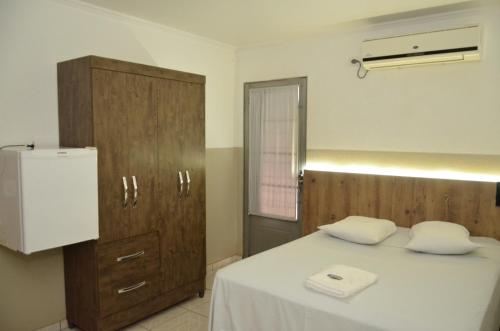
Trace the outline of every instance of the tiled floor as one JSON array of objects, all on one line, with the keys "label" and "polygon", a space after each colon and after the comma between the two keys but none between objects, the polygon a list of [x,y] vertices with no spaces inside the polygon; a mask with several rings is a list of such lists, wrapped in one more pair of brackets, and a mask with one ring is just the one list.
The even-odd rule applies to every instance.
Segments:
[{"label": "tiled floor", "polygon": [[[204,298],[192,297],[194,298],[183,302],[166,310],[156,314],[125,329],[125,331],[206,331],[208,330],[208,316],[210,307],[211,291],[215,274],[214,272],[207,272],[206,279],[206,289]],[[63,331],[74,331],[77,329],[65,329]]]}]

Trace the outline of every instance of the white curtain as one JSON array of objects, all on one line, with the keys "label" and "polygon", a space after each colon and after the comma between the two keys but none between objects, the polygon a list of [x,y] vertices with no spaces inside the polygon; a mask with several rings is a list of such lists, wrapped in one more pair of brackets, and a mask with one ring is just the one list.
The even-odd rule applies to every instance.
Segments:
[{"label": "white curtain", "polygon": [[288,220],[297,220],[297,204],[298,194],[297,179],[299,168],[298,155],[299,145],[299,85],[261,88],[249,89],[249,210],[250,214]]}]

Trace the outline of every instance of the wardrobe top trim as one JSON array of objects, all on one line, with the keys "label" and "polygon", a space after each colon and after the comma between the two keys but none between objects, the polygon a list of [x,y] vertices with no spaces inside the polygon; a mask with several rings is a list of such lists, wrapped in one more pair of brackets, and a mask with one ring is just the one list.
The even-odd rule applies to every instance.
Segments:
[{"label": "wardrobe top trim", "polygon": [[[90,55],[77,59],[87,62],[90,68],[98,69],[102,69],[121,72],[136,74],[165,79],[169,79],[200,84],[205,84],[205,76],[185,72],[162,68],[141,64],[134,63],[113,59]],[[71,60],[62,62],[62,63],[75,61],[76,59]]]}]

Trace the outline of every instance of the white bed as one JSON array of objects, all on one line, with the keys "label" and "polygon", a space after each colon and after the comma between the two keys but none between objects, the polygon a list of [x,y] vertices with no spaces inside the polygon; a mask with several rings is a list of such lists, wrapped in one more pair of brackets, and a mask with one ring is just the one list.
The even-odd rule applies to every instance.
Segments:
[{"label": "white bed", "polygon": [[[209,330],[216,331],[299,331],[318,331],[322,330],[345,331],[373,331],[377,330],[398,331],[498,331],[500,324],[500,242],[490,238],[472,237],[473,241],[481,243],[485,246],[466,256],[444,256],[415,253],[402,248],[408,242],[408,229],[398,228],[398,232],[377,246],[368,246],[351,243],[331,237],[322,232],[317,232],[287,244],[246,259],[220,270],[216,276],[212,296]],[[378,282],[349,299],[338,299],[314,292],[303,285],[307,277],[333,264],[343,264],[363,269],[378,274]]]}]

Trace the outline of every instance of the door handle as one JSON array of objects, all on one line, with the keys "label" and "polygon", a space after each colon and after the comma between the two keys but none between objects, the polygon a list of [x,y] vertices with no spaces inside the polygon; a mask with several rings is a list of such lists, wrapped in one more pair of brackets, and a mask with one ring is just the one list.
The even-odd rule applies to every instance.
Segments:
[{"label": "door handle", "polygon": [[303,187],[304,179],[304,171],[302,170],[300,170],[298,176],[297,175],[297,180],[298,192],[301,192]]},{"label": "door handle", "polygon": [[186,197],[189,197],[190,195],[190,185],[191,181],[190,177],[189,172],[188,170],[185,171],[186,175],[186,180],[187,184]]},{"label": "door handle", "polygon": [[178,197],[181,198],[182,198],[184,182],[182,172],[180,171],[178,171],[179,181],[179,188]]},{"label": "door handle", "polygon": [[122,177],[124,191],[123,204],[122,202],[123,208],[126,208],[128,204],[128,186],[126,177]]},{"label": "door handle", "polygon": [[138,186],[137,181],[135,176],[132,176],[133,187],[134,189],[133,200],[132,207],[135,208],[137,204],[138,198]]}]

